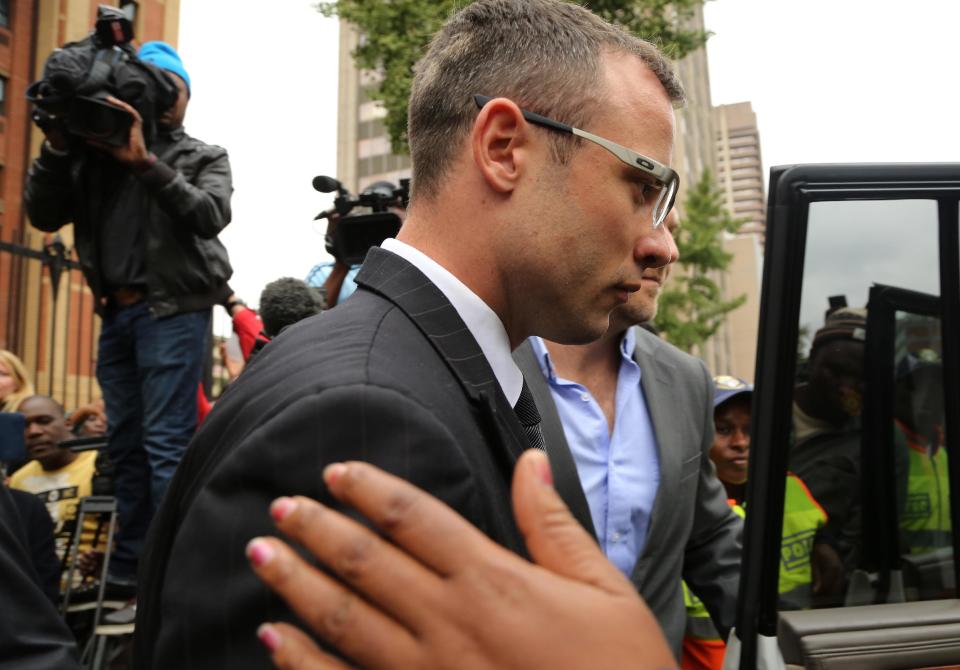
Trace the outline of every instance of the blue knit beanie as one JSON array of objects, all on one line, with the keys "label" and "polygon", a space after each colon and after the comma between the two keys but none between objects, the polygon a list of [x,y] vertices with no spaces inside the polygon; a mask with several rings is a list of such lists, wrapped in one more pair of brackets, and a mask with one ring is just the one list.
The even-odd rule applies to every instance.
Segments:
[{"label": "blue knit beanie", "polygon": [[173,47],[166,43],[161,41],[153,41],[142,44],[138,55],[141,60],[178,75],[185,83],[187,87],[188,95],[190,92],[190,79],[177,52]]}]

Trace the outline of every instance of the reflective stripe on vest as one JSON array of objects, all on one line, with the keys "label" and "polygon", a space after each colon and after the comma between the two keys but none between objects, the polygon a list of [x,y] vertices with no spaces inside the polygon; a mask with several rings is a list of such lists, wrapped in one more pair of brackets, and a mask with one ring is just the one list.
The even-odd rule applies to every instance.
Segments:
[{"label": "reflective stripe on vest", "polygon": [[[720,641],[721,639],[713,624],[708,611],[703,603],[688,587],[685,582],[682,582],[683,592],[687,615],[686,632],[687,637],[703,640]],[[742,518],[745,518],[745,510],[731,499],[728,502],[736,514]]]}]

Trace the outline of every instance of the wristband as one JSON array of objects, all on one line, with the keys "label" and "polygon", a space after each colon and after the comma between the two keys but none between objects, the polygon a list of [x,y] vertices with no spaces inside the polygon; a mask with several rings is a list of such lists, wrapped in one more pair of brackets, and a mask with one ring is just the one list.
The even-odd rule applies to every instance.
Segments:
[{"label": "wristband", "polygon": [[246,307],[246,303],[243,300],[238,299],[227,302],[224,306],[228,314],[232,316],[232,311],[233,307],[237,306],[241,306]]}]

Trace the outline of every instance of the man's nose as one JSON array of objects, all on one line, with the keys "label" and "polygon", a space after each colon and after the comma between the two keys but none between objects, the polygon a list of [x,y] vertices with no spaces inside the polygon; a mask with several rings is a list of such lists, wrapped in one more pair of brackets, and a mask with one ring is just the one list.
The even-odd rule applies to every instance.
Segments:
[{"label": "man's nose", "polygon": [[654,230],[647,229],[637,242],[635,249],[635,258],[640,265],[645,268],[657,268],[669,265],[677,261],[679,257],[679,252],[672,233],[667,225],[661,225]]},{"label": "man's nose", "polygon": [[41,425],[35,422],[31,422],[26,425],[25,432],[26,437],[43,434],[43,430]]},{"label": "man's nose", "polygon": [[750,441],[750,437],[748,432],[741,430],[735,430],[731,443],[733,447],[743,450],[749,449]]}]

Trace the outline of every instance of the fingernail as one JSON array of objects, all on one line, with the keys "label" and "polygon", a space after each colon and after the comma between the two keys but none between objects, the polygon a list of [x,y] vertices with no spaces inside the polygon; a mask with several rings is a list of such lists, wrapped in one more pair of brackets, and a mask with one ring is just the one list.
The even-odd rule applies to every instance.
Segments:
[{"label": "fingernail", "polygon": [[534,462],[534,466],[536,469],[536,474],[543,484],[553,487],[553,481],[552,472],[549,461],[546,454],[537,454]]},{"label": "fingernail", "polygon": [[335,463],[327,466],[323,472],[323,477],[328,486],[334,485],[339,478],[346,472],[347,466],[341,463]]},{"label": "fingernail", "polygon": [[281,641],[281,636],[275,627],[264,622],[257,630],[257,636],[260,640],[271,652],[275,652],[280,645]]},{"label": "fingernail", "polygon": [[270,507],[270,512],[275,521],[279,522],[286,518],[298,505],[294,499],[287,497],[282,497],[275,500]]},{"label": "fingernail", "polygon": [[274,558],[275,552],[272,546],[262,538],[255,538],[247,544],[246,553],[249,559],[258,567],[265,565]]}]

